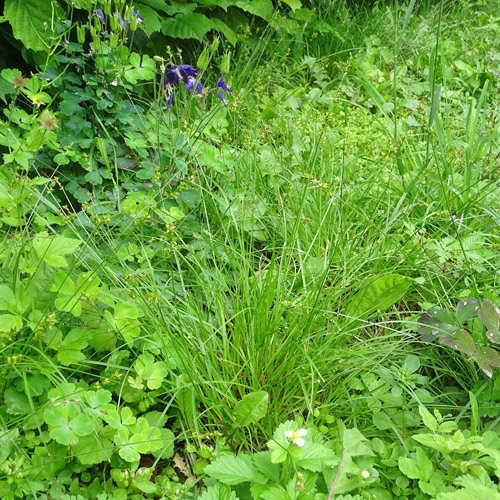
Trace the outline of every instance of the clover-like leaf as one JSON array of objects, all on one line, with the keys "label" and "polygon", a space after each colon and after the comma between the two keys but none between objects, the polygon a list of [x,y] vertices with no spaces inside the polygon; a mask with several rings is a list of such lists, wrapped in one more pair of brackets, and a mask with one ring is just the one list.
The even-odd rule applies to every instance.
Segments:
[{"label": "clover-like leaf", "polygon": [[462,325],[477,314],[479,307],[477,298],[466,298],[468,299],[463,299],[458,302],[456,308],[456,317],[458,322]]},{"label": "clover-like leaf", "polygon": [[73,412],[71,407],[59,405],[48,409],[44,411],[44,417],[46,422],[51,428],[50,433],[50,437],[59,443],[66,446],[78,443],[78,437],[69,424],[69,418]]},{"label": "clover-like leaf", "polygon": [[456,335],[442,335],[440,338],[441,343],[455,350],[457,350],[466,354],[470,357],[472,357],[476,351],[476,346],[474,341],[472,337],[466,329],[461,329],[454,334]]},{"label": "clover-like leaf", "polygon": [[459,328],[456,324],[455,319],[452,314],[447,311],[435,308],[431,308],[418,319],[418,330],[422,337],[422,342],[432,342],[444,335],[451,335],[456,332]]},{"label": "clover-like leaf", "polygon": [[147,353],[139,356],[134,366],[139,377],[146,381],[148,388],[152,390],[157,389],[160,387],[168,372],[164,364],[160,362],[155,362],[152,354]]},{"label": "clover-like leaf", "polygon": [[69,423],[69,427],[74,431],[77,436],[86,436],[91,434],[95,431],[96,427],[96,420],[90,416],[86,414],[81,414],[73,418]]},{"label": "clover-like leaf", "polygon": [[500,367],[500,353],[494,349],[487,347],[482,347],[475,353],[474,359],[482,370],[487,376],[491,378],[493,374],[493,367]]}]

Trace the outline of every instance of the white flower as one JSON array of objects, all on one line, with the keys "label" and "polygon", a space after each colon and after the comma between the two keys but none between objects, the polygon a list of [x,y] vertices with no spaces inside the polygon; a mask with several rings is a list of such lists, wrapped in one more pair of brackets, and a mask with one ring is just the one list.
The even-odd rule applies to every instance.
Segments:
[{"label": "white flower", "polygon": [[295,444],[300,447],[304,446],[305,442],[306,441],[302,438],[307,435],[307,430],[303,428],[302,428],[297,431],[286,430],[284,434],[286,438],[292,439]]},{"label": "white flower", "polygon": [[361,473],[361,474],[364,479],[368,479],[370,476],[370,474],[368,470],[363,470]]}]

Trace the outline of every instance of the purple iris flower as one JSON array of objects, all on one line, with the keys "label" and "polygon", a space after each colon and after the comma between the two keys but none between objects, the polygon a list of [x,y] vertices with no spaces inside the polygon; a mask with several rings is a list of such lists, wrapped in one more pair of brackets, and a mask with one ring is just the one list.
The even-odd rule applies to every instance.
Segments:
[{"label": "purple iris flower", "polygon": [[188,76],[188,81],[185,85],[185,90],[188,91],[195,92],[200,95],[202,94],[204,87],[201,83],[201,82],[197,81],[195,77],[194,76],[190,76],[189,78]]},{"label": "purple iris flower", "polygon": [[143,18],[139,15],[139,11],[134,11],[133,8],[131,12],[132,16],[132,17],[136,18],[137,22],[137,24],[140,24],[143,20]]},{"label": "purple iris flower", "polygon": [[105,16],[102,10],[100,9],[95,9],[94,13],[96,14],[100,22],[104,24],[105,22]]},{"label": "purple iris flower", "polygon": [[218,90],[217,95],[220,100],[225,104],[227,105],[227,101],[222,93],[222,91],[227,92],[232,92],[232,90],[228,88],[228,87],[224,80],[224,77],[220,77],[217,82],[216,86]]},{"label": "purple iris flower", "polygon": [[187,85],[189,82],[189,77],[193,77],[197,75],[198,69],[190,67],[189,65],[173,65],[165,70],[163,88],[166,89],[167,85],[175,85],[180,79]]},{"label": "purple iris flower", "polygon": [[130,24],[130,21],[125,21],[121,14],[119,13],[117,13],[117,15],[121,23],[123,29],[127,29]]},{"label": "purple iris flower", "polygon": [[170,92],[170,94],[167,100],[166,105],[167,110],[171,107],[173,98],[173,92]]}]

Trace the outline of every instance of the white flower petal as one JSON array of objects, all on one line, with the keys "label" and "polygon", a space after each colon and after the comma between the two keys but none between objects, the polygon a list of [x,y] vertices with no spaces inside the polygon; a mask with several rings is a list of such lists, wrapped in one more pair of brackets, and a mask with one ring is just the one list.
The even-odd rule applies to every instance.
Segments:
[{"label": "white flower petal", "polygon": [[293,436],[293,432],[290,430],[288,430],[284,432],[285,437],[290,438]]},{"label": "white flower petal", "polygon": [[294,439],[296,440],[294,441],[296,445],[300,447],[304,446],[305,442],[306,441],[302,438],[296,438],[298,439]]},{"label": "white flower petal", "polygon": [[365,470],[364,469],[361,473],[361,474],[364,479],[368,479],[370,476],[370,475],[369,471]]},{"label": "white flower petal", "polygon": [[302,428],[298,430],[298,434],[301,438],[302,437],[307,435],[307,430],[303,428]]}]

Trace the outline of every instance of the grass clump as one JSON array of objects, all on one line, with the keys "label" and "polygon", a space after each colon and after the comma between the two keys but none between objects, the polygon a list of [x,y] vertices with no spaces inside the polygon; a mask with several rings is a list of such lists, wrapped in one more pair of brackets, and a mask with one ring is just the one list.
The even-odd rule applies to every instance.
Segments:
[{"label": "grass clump", "polygon": [[499,35],[492,6],[468,2],[461,11],[446,3],[351,5],[284,1],[290,7],[266,18],[256,7],[235,48],[215,40],[203,49],[178,46],[156,55],[151,47],[170,42],[151,29],[156,5],[140,5],[145,25],[137,30],[138,16],[122,4],[125,26],[110,12],[90,13],[87,36],[68,40],[62,23],[51,52],[28,77],[15,69],[3,69],[0,90],[5,102],[0,137],[4,166],[0,173],[0,371],[0,491],[3,498],[117,499],[160,498],[320,499],[341,498],[479,498],[485,492],[495,497],[498,451],[497,384],[499,318],[496,285],[499,182],[495,166],[498,150],[494,39]]}]

